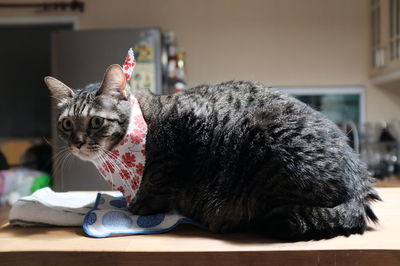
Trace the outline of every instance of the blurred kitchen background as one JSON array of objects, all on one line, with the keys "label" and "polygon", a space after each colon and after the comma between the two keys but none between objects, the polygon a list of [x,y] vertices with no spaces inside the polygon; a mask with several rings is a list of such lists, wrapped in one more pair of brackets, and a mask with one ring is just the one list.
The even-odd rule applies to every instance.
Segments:
[{"label": "blurred kitchen background", "polygon": [[333,120],[348,134],[350,143],[368,166],[372,174],[378,178],[380,186],[400,186],[400,160],[400,0],[205,0],[201,1],[187,0],[119,0],[43,1],[33,0],[10,1],[0,0],[0,151],[0,200],[10,201],[44,186],[53,186],[57,191],[76,190],[109,189],[91,165],[72,159],[64,160],[64,155],[57,152],[62,145],[54,136],[54,123],[55,113],[42,77],[53,75],[73,87],[81,87],[88,83],[100,81],[107,65],[122,62],[128,48],[134,48],[138,63],[131,86],[149,89],[158,94],[174,93],[199,84],[231,80],[256,80],[289,93],[324,113]]}]

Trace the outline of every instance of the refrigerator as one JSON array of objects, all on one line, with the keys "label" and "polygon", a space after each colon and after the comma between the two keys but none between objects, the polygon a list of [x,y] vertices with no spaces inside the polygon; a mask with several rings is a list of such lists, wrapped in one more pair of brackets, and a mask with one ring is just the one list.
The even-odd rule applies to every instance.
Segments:
[{"label": "refrigerator", "polygon": [[[129,48],[134,48],[137,63],[129,85],[134,88],[150,88],[154,94],[167,94],[167,88],[162,81],[167,62],[166,48],[163,44],[161,31],[157,28],[147,28],[143,29],[118,29],[96,30],[62,31],[54,32],[51,39],[51,68],[52,75],[72,88],[81,88],[90,83],[100,82],[107,67],[112,64],[122,64]],[[58,161],[53,162],[53,183],[55,191],[87,190],[111,190],[110,185],[106,183],[97,171],[92,163],[82,161],[72,155],[64,162]],[[54,101],[52,107],[52,131],[53,151],[54,155],[66,146],[57,136],[57,112]]]}]

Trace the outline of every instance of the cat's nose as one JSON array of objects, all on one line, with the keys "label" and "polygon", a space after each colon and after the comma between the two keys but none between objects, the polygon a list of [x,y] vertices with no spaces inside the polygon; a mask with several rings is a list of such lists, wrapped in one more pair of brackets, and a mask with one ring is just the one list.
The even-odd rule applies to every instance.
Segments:
[{"label": "cat's nose", "polygon": [[82,141],[78,141],[72,144],[79,149],[84,145],[84,142]]},{"label": "cat's nose", "polygon": [[76,141],[75,141],[71,144],[74,146],[79,149],[83,146],[84,143],[85,145],[85,142],[80,140]]},{"label": "cat's nose", "polygon": [[71,142],[72,146],[77,147],[75,148],[80,149],[85,143],[85,139],[83,135],[79,133],[76,133],[71,135],[70,144]]}]

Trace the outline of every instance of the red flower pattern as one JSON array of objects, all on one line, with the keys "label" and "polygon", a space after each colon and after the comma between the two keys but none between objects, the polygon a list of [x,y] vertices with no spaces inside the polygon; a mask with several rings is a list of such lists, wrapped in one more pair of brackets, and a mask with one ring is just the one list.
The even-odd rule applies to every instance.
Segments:
[{"label": "red flower pattern", "polygon": [[116,187],[115,184],[113,184],[111,180],[107,180],[108,185],[109,183],[114,189]]},{"label": "red flower pattern", "polygon": [[126,136],[120,141],[119,145],[123,145],[128,142],[128,136]]},{"label": "red flower pattern", "polygon": [[121,186],[120,186],[116,189],[119,191],[123,194],[125,193],[125,189]]},{"label": "red flower pattern", "polygon": [[144,167],[145,166],[141,163],[140,163],[136,165],[136,170],[137,174],[142,175],[143,175]]},{"label": "red flower pattern", "polygon": [[138,115],[133,118],[134,125],[135,124],[139,129],[144,130],[148,129],[147,128],[147,126],[142,116]]},{"label": "red flower pattern", "polygon": [[139,136],[132,134],[129,135],[132,145],[133,144],[140,144],[143,140],[144,139]]},{"label": "red flower pattern", "polygon": [[127,195],[125,198],[127,203],[129,204],[131,202],[132,198],[130,195]]},{"label": "red flower pattern", "polygon": [[131,181],[131,187],[133,190],[137,190],[139,188],[140,182],[139,177],[135,176]]},{"label": "red flower pattern", "polygon": [[139,129],[135,129],[131,134],[131,135],[135,135],[141,138],[142,139],[146,138],[145,137],[145,133],[141,130]]},{"label": "red flower pattern", "polygon": [[131,175],[130,171],[129,171],[125,169],[124,169],[120,171],[119,174],[121,178],[127,180],[131,179]]},{"label": "red flower pattern", "polygon": [[130,167],[134,167],[135,165],[135,163],[136,159],[134,154],[129,152],[125,153],[122,157],[123,162],[125,166]]},{"label": "red flower pattern", "polygon": [[117,159],[119,156],[119,150],[112,150],[111,153],[108,154],[108,156],[112,159]]},{"label": "red flower pattern", "polygon": [[144,155],[142,156],[146,156],[146,145],[144,144],[141,150],[141,153]]},{"label": "red flower pattern", "polygon": [[124,64],[122,67],[125,75],[126,80],[128,81],[130,80],[133,69],[134,68],[136,64],[136,59],[135,61],[133,50],[131,49],[129,49],[128,53],[125,59]]},{"label": "red flower pattern", "polygon": [[110,173],[114,173],[115,171],[114,165],[109,161],[105,161],[103,165],[103,167],[106,171]]},{"label": "red flower pattern", "polygon": [[136,106],[136,104],[138,104],[137,100],[135,98],[131,98],[130,103],[132,108],[135,108]]},{"label": "red flower pattern", "polygon": [[101,165],[98,169],[100,173],[103,177],[107,177],[107,174],[105,170]]}]

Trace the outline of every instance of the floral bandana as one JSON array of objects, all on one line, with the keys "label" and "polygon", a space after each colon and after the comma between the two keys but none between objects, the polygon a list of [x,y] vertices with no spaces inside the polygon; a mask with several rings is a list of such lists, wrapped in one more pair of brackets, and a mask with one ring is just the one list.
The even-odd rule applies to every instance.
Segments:
[{"label": "floral bandana", "polygon": [[130,48],[126,57],[125,60],[123,67],[122,66],[125,76],[125,77],[128,82],[131,78],[131,75],[133,71],[133,69],[136,65],[136,61],[134,57],[134,54],[132,48]]},{"label": "floral bandana", "polygon": [[[145,160],[145,146],[147,130],[147,125],[143,117],[138,101],[134,96],[130,96],[131,111],[129,123],[126,135],[124,137],[107,155],[94,162],[97,169],[107,182],[114,188],[122,192],[128,204],[134,199],[139,188],[144,170]],[[129,81],[134,65],[135,67],[136,62],[134,58],[132,49],[129,49],[123,68],[126,79]]]}]

